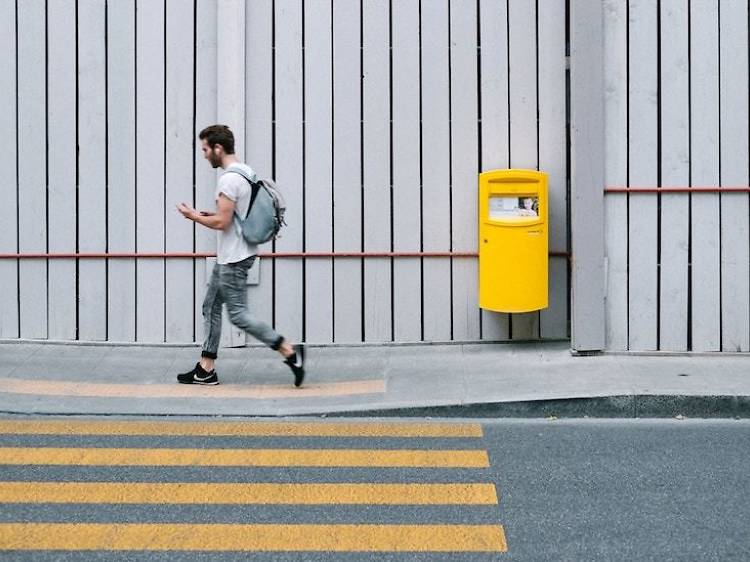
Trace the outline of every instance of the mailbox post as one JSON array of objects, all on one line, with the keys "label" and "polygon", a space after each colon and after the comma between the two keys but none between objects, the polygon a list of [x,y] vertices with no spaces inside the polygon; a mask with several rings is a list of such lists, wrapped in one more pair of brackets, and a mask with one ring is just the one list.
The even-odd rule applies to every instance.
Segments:
[{"label": "mailbox post", "polygon": [[483,172],[479,176],[479,306],[484,309],[498,312],[519,313],[545,309],[548,305],[548,177],[546,173],[533,170],[510,169]]}]

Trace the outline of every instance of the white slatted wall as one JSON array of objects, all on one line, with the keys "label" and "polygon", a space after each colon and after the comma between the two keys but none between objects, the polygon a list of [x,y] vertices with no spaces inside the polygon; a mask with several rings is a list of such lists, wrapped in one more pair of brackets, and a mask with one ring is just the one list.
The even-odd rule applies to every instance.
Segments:
[{"label": "white slatted wall", "polygon": [[[477,263],[473,257],[341,257],[260,259],[260,285],[249,287],[249,306],[291,339],[318,343],[509,340],[568,337],[566,82],[566,4],[564,0],[252,0],[168,0],[156,3],[144,0],[0,0],[0,72],[6,83],[0,94],[0,124],[7,133],[0,140],[0,202],[9,212],[0,233],[0,253],[209,253],[215,250],[213,233],[185,221],[173,208],[180,201],[211,208],[216,175],[203,159],[195,134],[208,123],[227,122],[238,136],[237,153],[261,174],[275,177],[286,193],[288,226],[277,242],[261,250],[267,253],[363,253],[477,252],[477,173],[483,170],[512,167],[542,169],[550,173],[550,250],[559,254],[550,258],[550,308],[540,313],[512,315],[481,312],[477,306]],[[0,259],[0,337],[131,342],[189,342],[203,339],[201,303],[212,260],[143,257],[127,259]],[[243,344],[246,338],[225,326],[224,345]],[[727,252],[720,262],[727,272],[738,266],[738,254]],[[729,201],[720,202],[726,213],[736,210]],[[722,135],[740,136],[728,124]]]},{"label": "white slatted wall", "polygon": [[749,185],[748,136],[748,2],[737,0],[605,0],[605,33],[606,181],[608,188],[710,188],[703,192],[607,193],[605,200],[607,275],[607,347],[614,350],[719,351],[750,351],[750,272],[748,208],[747,192],[720,192],[721,188],[745,188]]}]

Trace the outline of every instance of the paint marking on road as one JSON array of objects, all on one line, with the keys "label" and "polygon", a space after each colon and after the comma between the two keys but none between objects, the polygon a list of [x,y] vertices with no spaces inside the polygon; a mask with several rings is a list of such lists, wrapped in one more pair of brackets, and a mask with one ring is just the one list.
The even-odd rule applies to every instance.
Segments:
[{"label": "paint marking on road", "polygon": [[326,483],[306,484],[284,483],[156,483],[0,482],[0,503],[68,503],[91,504],[275,504],[408,505],[491,505],[498,503],[494,484],[392,484],[370,483]]},{"label": "paint marking on road", "polygon": [[251,399],[302,398],[386,393],[386,382],[382,379],[377,379],[324,383],[307,384],[301,388],[294,388],[291,384],[279,385],[248,385],[226,384],[211,386],[168,384],[121,384],[6,378],[0,378],[0,392],[10,394],[83,397],[122,398],[220,398]]},{"label": "paint marking on road", "polygon": [[451,423],[403,423],[397,422],[375,423],[364,422],[360,423],[320,422],[312,423],[282,422],[221,422],[205,421],[197,422],[161,421],[155,422],[125,421],[41,420],[0,420],[0,434],[89,435],[126,435],[193,436],[243,436],[273,437],[278,436],[301,437],[439,437],[443,438],[464,437],[483,437],[481,424]]},{"label": "paint marking on road", "polygon": [[308,525],[156,524],[102,524],[0,523],[0,550],[78,550],[209,551],[296,551],[367,552],[504,552],[508,550],[502,525]]},{"label": "paint marking on road", "polygon": [[489,467],[488,453],[483,450],[398,450],[334,449],[165,449],[123,448],[44,448],[1,447],[0,452],[0,465],[49,465],[154,466],[250,466],[351,467],[392,467],[485,468]]}]

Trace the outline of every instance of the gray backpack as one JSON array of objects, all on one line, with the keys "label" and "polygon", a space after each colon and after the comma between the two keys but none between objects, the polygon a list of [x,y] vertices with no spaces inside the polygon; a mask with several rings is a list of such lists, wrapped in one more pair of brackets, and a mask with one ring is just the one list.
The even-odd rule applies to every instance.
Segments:
[{"label": "gray backpack", "polygon": [[226,171],[240,174],[244,179],[250,183],[252,190],[251,198],[246,215],[242,218],[235,210],[234,221],[236,226],[243,237],[250,245],[257,245],[278,238],[281,227],[286,224],[284,220],[284,215],[286,207],[284,199],[276,186],[274,181],[270,179],[263,179],[254,181],[240,168],[232,167]]}]

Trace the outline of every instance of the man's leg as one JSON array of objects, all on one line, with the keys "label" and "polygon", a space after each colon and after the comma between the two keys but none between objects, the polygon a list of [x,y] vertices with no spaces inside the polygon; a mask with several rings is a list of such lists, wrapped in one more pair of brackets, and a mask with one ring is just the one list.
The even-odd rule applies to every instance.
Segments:
[{"label": "man's leg", "polygon": [[202,348],[200,365],[207,371],[212,372],[220,343],[222,325],[222,306],[224,301],[222,293],[220,289],[220,276],[221,266],[215,263],[212,273],[208,288],[202,306],[202,312],[204,319],[204,343]]},{"label": "man's leg", "polygon": [[219,288],[219,268],[217,264],[213,270],[210,282],[204,300],[202,309],[204,318],[204,342],[200,362],[190,371],[178,375],[177,379],[179,383],[190,384],[213,385],[218,384],[218,378],[213,368],[217,354],[221,333],[222,297]]},{"label": "man's leg", "polygon": [[304,377],[304,349],[299,345],[293,346],[266,323],[252,317],[247,308],[247,275],[256,258],[252,257],[237,263],[221,266],[219,275],[220,279],[220,289],[228,310],[230,321],[235,325],[278,352],[283,356],[295,375],[295,385],[300,386]]}]

